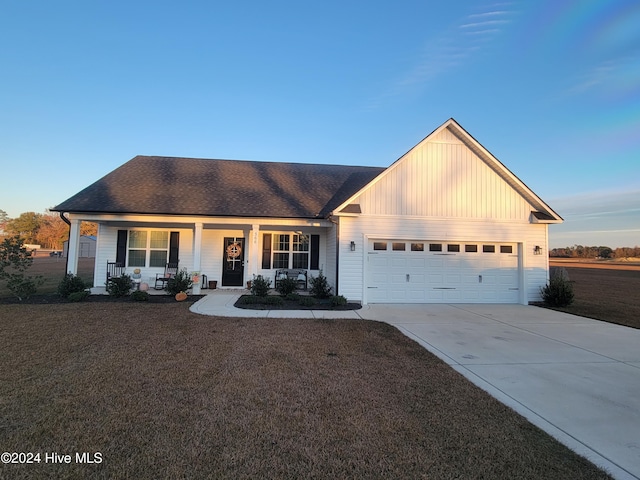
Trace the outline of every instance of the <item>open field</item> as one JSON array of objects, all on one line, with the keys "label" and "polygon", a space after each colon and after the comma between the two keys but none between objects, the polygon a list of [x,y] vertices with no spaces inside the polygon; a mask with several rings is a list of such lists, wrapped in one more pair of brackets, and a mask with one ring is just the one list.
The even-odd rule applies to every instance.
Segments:
[{"label": "open field", "polygon": [[[39,256],[34,257],[31,268],[27,271],[27,275],[32,276],[43,275],[45,280],[44,284],[38,288],[38,294],[51,294],[56,292],[59,283],[65,274],[66,258],[58,257],[51,257],[41,252]],[[93,282],[94,258],[80,258],[78,266],[78,275],[92,286]],[[6,289],[3,283],[0,283],[0,297],[6,296],[10,296],[11,292]]]},{"label": "open field", "polygon": [[550,258],[550,266],[561,266],[575,268],[609,269],[614,270],[633,270],[640,271],[640,260],[634,259],[627,261],[599,260],[571,259],[566,259]]},{"label": "open field", "polygon": [[562,266],[566,268],[573,286],[575,295],[574,303],[570,307],[559,309],[566,312],[628,326],[640,329],[640,266],[628,265],[613,265],[608,268],[602,263],[598,263],[596,267],[590,263],[583,263],[549,262],[553,265]]},{"label": "open field", "polygon": [[[72,454],[73,464],[0,465],[0,478],[24,479],[45,478],[394,478],[589,479],[609,477],[478,388],[434,356],[387,324],[355,320],[235,319],[205,317],[190,313],[186,304],[88,303],[48,305],[0,305],[0,444],[2,451]],[[100,452],[101,464],[75,463],[75,452]]]}]

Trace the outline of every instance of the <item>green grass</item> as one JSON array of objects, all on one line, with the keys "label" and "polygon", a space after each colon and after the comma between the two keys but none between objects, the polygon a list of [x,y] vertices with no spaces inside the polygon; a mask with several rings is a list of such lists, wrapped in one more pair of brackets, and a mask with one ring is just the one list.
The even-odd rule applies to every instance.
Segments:
[{"label": "green grass", "polygon": [[0,450],[12,452],[101,452],[103,460],[99,465],[0,465],[0,478],[24,479],[53,478],[293,478],[389,478],[592,479],[609,477],[478,388],[390,325],[371,321],[215,318],[191,314],[183,302],[160,305],[127,302],[44,305],[0,305]]}]

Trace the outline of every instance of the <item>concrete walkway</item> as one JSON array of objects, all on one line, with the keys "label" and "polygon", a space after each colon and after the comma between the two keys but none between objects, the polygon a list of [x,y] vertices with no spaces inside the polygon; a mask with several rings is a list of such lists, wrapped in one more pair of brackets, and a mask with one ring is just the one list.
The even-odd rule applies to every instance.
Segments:
[{"label": "concrete walkway", "polygon": [[242,291],[218,291],[195,303],[190,310],[200,314],[233,317],[344,318],[376,320],[389,323],[439,357],[471,381],[571,448],[606,470],[618,479],[640,479],[640,330],[588,319],[532,306],[512,305],[371,305],[355,311],[262,311],[237,309],[232,306]]}]

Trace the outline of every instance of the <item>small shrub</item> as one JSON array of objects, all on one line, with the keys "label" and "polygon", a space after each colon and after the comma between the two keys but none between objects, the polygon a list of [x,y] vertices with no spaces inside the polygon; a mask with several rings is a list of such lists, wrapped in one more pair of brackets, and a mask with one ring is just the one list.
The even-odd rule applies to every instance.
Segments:
[{"label": "small shrub", "polygon": [[262,302],[263,298],[264,297],[253,296],[255,295],[252,295],[248,296],[243,296],[239,299],[239,303],[241,304],[245,304],[249,305],[254,304],[258,304]]},{"label": "small shrub", "polygon": [[251,294],[255,296],[262,297],[267,297],[271,284],[271,280],[266,278],[261,275],[257,275],[253,280],[251,286]]},{"label": "small shrub", "polygon": [[262,298],[262,303],[266,305],[270,305],[279,306],[284,304],[284,300],[282,297],[278,296],[266,296]]},{"label": "small shrub", "polygon": [[123,274],[119,277],[111,277],[107,283],[106,286],[107,293],[111,296],[116,297],[123,297],[129,295],[133,285],[131,278],[127,274]]},{"label": "small shrub", "polygon": [[332,288],[329,284],[327,278],[323,274],[321,269],[317,277],[311,277],[309,281],[311,285],[310,292],[314,297],[322,299],[328,298],[331,296],[331,292]]},{"label": "small shrub", "polygon": [[63,277],[63,278],[58,285],[57,294],[67,299],[71,294],[85,291],[89,287],[85,283],[79,276],[69,273]]},{"label": "small shrub", "polygon": [[165,289],[166,292],[171,295],[175,295],[181,292],[185,292],[191,287],[193,283],[191,279],[191,275],[189,275],[186,269],[181,269],[183,270],[178,271],[176,275],[168,280]]},{"label": "small shrub", "polygon": [[0,280],[5,281],[7,287],[20,301],[33,295],[37,289],[44,281],[43,276],[26,276],[26,271],[31,267],[33,260],[31,253],[24,245],[24,240],[18,236],[6,238],[0,243]]},{"label": "small shrub", "polygon": [[343,296],[341,295],[337,295],[339,296],[332,296],[330,301],[332,306],[335,307],[339,306],[343,306],[347,304],[347,299]]},{"label": "small shrub", "polygon": [[317,300],[313,297],[309,296],[301,296],[299,300],[299,305],[307,307],[311,307],[317,304]]},{"label": "small shrub", "polygon": [[297,301],[301,298],[300,294],[294,292],[287,295],[285,296],[286,300]]},{"label": "small shrub", "polygon": [[131,299],[135,301],[148,301],[149,299],[149,293],[145,291],[137,290],[132,293],[131,294]]},{"label": "small shrub", "polygon": [[44,282],[42,276],[32,277],[26,277],[21,274],[10,274],[5,277],[7,288],[21,301],[24,299],[28,299],[31,295],[35,294],[38,286]]},{"label": "small shrub", "polygon": [[276,289],[281,295],[285,297],[295,291],[297,282],[296,280],[290,277],[277,281],[278,287],[277,285]]},{"label": "small shrub", "polygon": [[551,278],[548,284],[540,289],[541,295],[545,304],[554,307],[567,307],[573,303],[574,297],[573,288],[571,282],[566,279],[562,276],[558,275]]},{"label": "small shrub", "polygon": [[89,296],[89,292],[85,290],[81,290],[83,291],[76,291],[71,293],[66,297],[69,301],[74,302],[79,302],[83,300]]}]

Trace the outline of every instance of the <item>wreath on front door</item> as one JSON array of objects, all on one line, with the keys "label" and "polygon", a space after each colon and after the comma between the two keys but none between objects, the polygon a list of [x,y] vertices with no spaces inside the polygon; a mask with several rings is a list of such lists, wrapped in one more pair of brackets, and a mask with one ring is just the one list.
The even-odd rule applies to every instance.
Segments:
[{"label": "wreath on front door", "polygon": [[226,251],[228,257],[231,258],[236,258],[240,256],[242,252],[242,248],[240,244],[236,243],[232,243],[227,246]]}]

